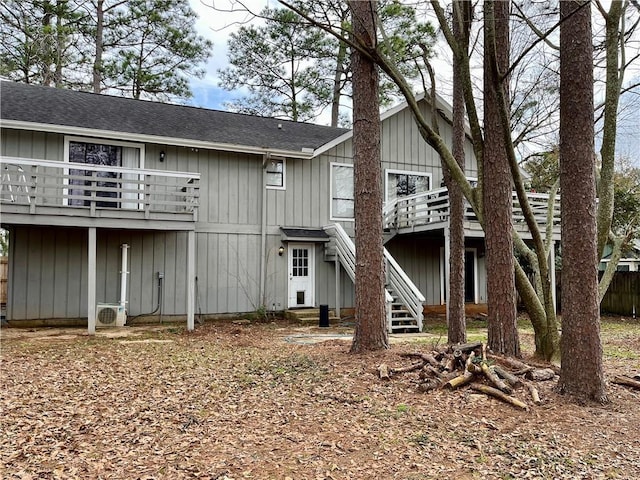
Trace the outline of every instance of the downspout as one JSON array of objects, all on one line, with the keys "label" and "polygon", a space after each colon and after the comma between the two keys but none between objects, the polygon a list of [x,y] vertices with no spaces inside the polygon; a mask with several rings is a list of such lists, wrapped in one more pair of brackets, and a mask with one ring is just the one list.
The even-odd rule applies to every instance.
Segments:
[{"label": "downspout", "polygon": [[263,305],[265,297],[266,259],[267,207],[267,191],[266,187],[267,183],[266,170],[267,165],[270,160],[271,154],[268,152],[263,155],[262,172],[262,194],[261,217],[261,244],[260,267],[259,299],[258,307]]}]

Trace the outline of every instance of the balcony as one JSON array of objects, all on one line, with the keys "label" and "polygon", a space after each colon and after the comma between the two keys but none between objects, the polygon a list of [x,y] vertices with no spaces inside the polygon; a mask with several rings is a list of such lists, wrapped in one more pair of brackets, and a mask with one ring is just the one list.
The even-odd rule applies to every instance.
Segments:
[{"label": "balcony", "polygon": [[[440,188],[410,196],[402,197],[386,204],[383,210],[383,220],[385,230],[400,234],[442,229],[446,227],[450,215],[449,206],[449,196],[446,188]],[[529,192],[527,195],[529,203],[533,211],[536,222],[542,231],[546,229],[548,216],[549,202],[549,195],[545,194]],[[513,192],[513,223],[515,230],[525,238],[530,238],[531,235],[525,221],[524,215],[515,192]],[[482,228],[471,206],[467,202],[464,216],[465,234],[469,236],[483,236]],[[552,218],[553,227],[552,232],[555,239],[559,239],[560,229],[560,196],[556,195],[554,202]]]},{"label": "balcony", "polygon": [[2,164],[2,180],[0,194],[3,224],[13,224],[148,229],[189,230],[194,228],[198,212],[200,174],[196,173],[127,168],[12,157],[0,157]]}]

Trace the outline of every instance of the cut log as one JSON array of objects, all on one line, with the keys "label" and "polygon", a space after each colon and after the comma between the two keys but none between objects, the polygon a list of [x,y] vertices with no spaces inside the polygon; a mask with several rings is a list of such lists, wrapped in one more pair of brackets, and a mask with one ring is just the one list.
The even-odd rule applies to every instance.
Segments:
[{"label": "cut log", "polygon": [[482,347],[482,342],[473,342],[469,343],[452,345],[453,353],[454,357],[458,358],[464,354],[472,351],[478,348]]},{"label": "cut log", "polygon": [[521,369],[514,372],[513,371],[513,375],[518,376],[522,375],[526,375],[527,373],[532,371],[536,369],[535,367],[526,367],[528,368]]},{"label": "cut log", "polygon": [[468,363],[466,367],[466,371],[473,374],[482,374],[482,369],[480,365],[472,363]]},{"label": "cut log", "polygon": [[456,358],[455,358],[451,356],[447,356],[449,357],[444,357],[442,361],[441,360],[441,365],[444,370],[447,371],[451,372],[451,371],[455,370],[456,366]]},{"label": "cut log", "polygon": [[390,373],[392,374],[409,372],[422,369],[425,365],[425,362],[421,361],[422,362],[415,363],[409,366],[403,367],[395,367],[390,369]]},{"label": "cut log", "polygon": [[555,371],[550,368],[545,368],[543,369],[535,369],[526,373],[525,376],[528,379],[536,381],[544,381],[553,379],[555,376]]},{"label": "cut log", "polygon": [[523,383],[520,378],[509,372],[503,368],[497,365],[494,365],[493,369],[497,375],[506,381],[512,388],[516,388],[521,387]]},{"label": "cut log", "polygon": [[489,354],[487,357],[495,362],[515,370],[527,370],[531,369],[531,366],[513,358],[494,354]]},{"label": "cut log", "polygon": [[387,365],[383,363],[378,368],[378,372],[380,380],[381,379],[387,380],[391,378],[390,377],[389,370]]},{"label": "cut log", "polygon": [[442,386],[442,384],[439,379],[431,379],[418,385],[418,389],[423,392],[427,392],[438,389]]},{"label": "cut log", "polygon": [[481,369],[486,378],[497,388],[502,391],[508,394],[512,393],[513,389],[498,377],[494,371],[492,371],[486,363],[482,362],[481,365]]},{"label": "cut log", "polygon": [[440,364],[435,358],[432,354],[416,353],[402,353],[401,356],[404,357],[415,358],[419,358],[430,364],[435,367],[439,367],[441,365]]},{"label": "cut log", "polygon": [[612,383],[628,386],[636,389],[640,389],[640,382],[639,380],[635,380],[626,376],[622,376],[618,375],[613,378]]},{"label": "cut log", "polygon": [[493,397],[511,405],[525,410],[529,409],[528,405],[521,401],[513,397],[508,395],[501,391],[495,388],[485,385],[477,383],[472,383],[471,386],[472,389]]},{"label": "cut log", "polygon": [[530,384],[527,385],[533,401],[536,405],[540,405],[542,403],[540,398],[539,395],[538,391],[534,385]]},{"label": "cut log", "polygon": [[446,379],[446,376],[437,369],[429,365],[425,366],[424,370],[430,373],[432,377],[438,378],[438,379],[442,380]]},{"label": "cut log", "polygon": [[458,376],[446,382],[445,386],[450,387],[448,388],[454,389],[458,388],[472,382],[475,378],[474,374],[468,371],[465,371],[464,374]]}]

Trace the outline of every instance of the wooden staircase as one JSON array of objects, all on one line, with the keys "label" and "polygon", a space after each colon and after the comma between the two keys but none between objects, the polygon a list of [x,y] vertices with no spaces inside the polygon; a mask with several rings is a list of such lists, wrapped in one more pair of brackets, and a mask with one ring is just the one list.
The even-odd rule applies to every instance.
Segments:
[{"label": "wooden staircase", "polygon": [[401,333],[420,332],[422,328],[417,318],[413,315],[411,311],[407,309],[403,302],[401,302],[392,290],[387,289],[391,293],[393,300],[388,306],[389,326],[388,328],[390,333]]},{"label": "wooden staircase", "polygon": [[[397,332],[422,331],[424,297],[391,255],[386,249],[383,249],[386,265],[386,275],[385,298],[388,330],[390,333]],[[331,250],[331,254],[325,254],[325,260],[336,256],[351,279],[355,283],[355,244],[339,224],[330,224],[323,228],[332,239],[327,248]]]}]

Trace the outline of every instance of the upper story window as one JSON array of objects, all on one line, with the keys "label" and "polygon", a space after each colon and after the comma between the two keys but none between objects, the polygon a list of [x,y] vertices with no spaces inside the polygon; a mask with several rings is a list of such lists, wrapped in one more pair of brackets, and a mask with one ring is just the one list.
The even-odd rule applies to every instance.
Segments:
[{"label": "upper story window", "polygon": [[390,202],[399,198],[426,192],[431,189],[431,175],[426,173],[394,170],[386,170],[386,201]]},{"label": "upper story window", "polygon": [[267,188],[276,189],[285,189],[286,182],[285,173],[285,160],[282,158],[272,158],[267,161],[266,170],[266,184]]},{"label": "upper story window", "polygon": [[[138,176],[135,172],[128,172],[124,170],[117,170],[101,169],[95,173],[95,186],[92,186],[91,169],[74,168],[69,170],[70,179],[68,193],[71,197],[67,200],[69,205],[86,206],[90,204],[90,200],[81,197],[90,197],[93,189],[97,188],[95,196],[104,199],[96,202],[96,206],[100,207],[123,208],[139,208],[138,200],[140,199]],[[143,146],[138,144],[133,144],[115,141],[105,141],[87,138],[68,137],[65,143],[67,161],[73,163],[104,167],[118,167],[134,170],[142,168]]]},{"label": "upper story window", "polygon": [[331,219],[340,220],[350,220],[354,219],[354,173],[352,165],[347,164],[331,163],[331,211],[330,213]]}]

